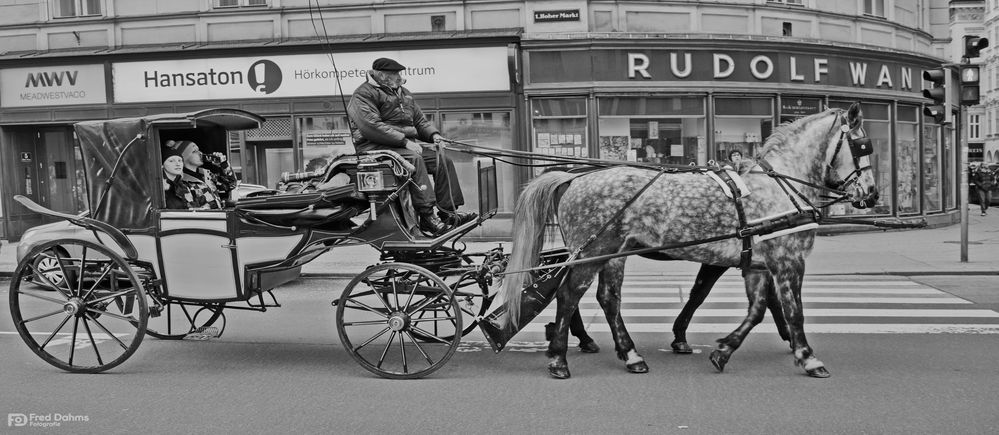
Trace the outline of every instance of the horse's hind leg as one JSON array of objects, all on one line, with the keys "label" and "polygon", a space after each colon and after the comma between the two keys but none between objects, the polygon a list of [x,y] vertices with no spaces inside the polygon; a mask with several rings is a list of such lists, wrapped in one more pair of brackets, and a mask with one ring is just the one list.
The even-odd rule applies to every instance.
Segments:
[{"label": "horse's hind leg", "polygon": [[625,258],[618,258],[611,261],[600,271],[597,298],[608,322],[614,339],[618,358],[626,362],[627,370],[633,373],[648,373],[648,367],[641,355],[637,353],[634,343],[627,331],[620,312],[621,302],[621,288],[623,283]]},{"label": "horse's hind leg", "polygon": [[718,348],[710,353],[710,360],[718,371],[723,371],[733,352],[739,348],[751,329],[762,321],[767,306],[766,285],[771,279],[770,274],[765,271],[755,270],[744,272],[745,285],[750,304],[747,315],[739,327],[727,336],[718,340]]},{"label": "horse's hind leg", "polygon": [[693,286],[690,291],[689,298],[674,322],[673,327],[674,339],[671,345],[673,352],[683,354],[689,354],[693,352],[687,341],[686,332],[693,315],[696,310],[703,302],[717,281],[729,267],[723,266],[715,266],[706,264],[702,264],[697,275]]},{"label": "horse's hind leg", "polygon": [[578,310],[578,302],[590,285],[595,277],[595,272],[599,267],[591,265],[581,265],[570,268],[563,286],[557,290],[557,310],[554,333],[550,341],[546,354],[549,358],[548,369],[550,376],[559,379],[568,379],[571,375],[569,371],[566,357],[568,344],[569,323],[574,312]]},{"label": "horse's hind leg", "polygon": [[767,306],[775,323],[778,334],[783,341],[790,342],[790,336],[788,330],[787,323],[784,318],[783,313],[781,309],[779,296],[777,294],[772,277],[767,271],[767,275],[769,278],[766,282],[766,292]]}]

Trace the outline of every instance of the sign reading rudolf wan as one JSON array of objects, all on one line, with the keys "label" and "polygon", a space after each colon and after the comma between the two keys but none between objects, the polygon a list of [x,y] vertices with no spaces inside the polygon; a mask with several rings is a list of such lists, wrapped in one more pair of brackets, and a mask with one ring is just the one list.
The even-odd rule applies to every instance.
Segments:
[{"label": "sign reading rudolf wan", "polygon": [[327,53],[292,55],[193,59],[113,63],[114,98],[115,102],[137,102],[292,97],[338,95],[337,74],[344,93],[350,93],[365,80],[373,60],[380,57],[393,58],[408,68],[400,72],[407,80],[406,87],[413,92],[509,91],[510,82],[506,46],[496,47],[337,53],[335,71]]}]

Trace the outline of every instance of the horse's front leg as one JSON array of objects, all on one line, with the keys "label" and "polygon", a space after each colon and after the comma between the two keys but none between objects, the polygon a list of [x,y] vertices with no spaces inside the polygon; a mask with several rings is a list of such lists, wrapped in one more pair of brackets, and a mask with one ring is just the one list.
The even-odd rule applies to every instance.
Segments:
[{"label": "horse's front leg", "polygon": [[569,371],[566,357],[568,345],[569,324],[573,314],[578,308],[578,303],[582,296],[593,281],[595,271],[590,268],[593,266],[583,266],[570,269],[565,282],[557,291],[557,306],[554,333],[550,341],[546,354],[549,358],[548,367],[549,375],[557,379],[568,379],[571,375]]},{"label": "horse's front leg", "polygon": [[815,357],[814,352],[807,342],[804,331],[804,318],[801,297],[801,291],[804,273],[804,258],[778,260],[774,275],[777,295],[788,330],[796,364],[802,367],[810,377],[827,378],[830,374],[821,361]]},{"label": "horse's front leg", "polygon": [[619,359],[625,361],[628,371],[634,373],[648,373],[648,367],[642,356],[638,353],[632,340],[627,331],[620,312],[621,298],[621,289],[624,277],[625,258],[619,258],[610,261],[600,272],[597,296],[597,300],[603,310],[615,342],[615,349]]},{"label": "horse's front leg", "polygon": [[688,354],[692,353],[692,349],[687,342],[686,333],[690,322],[695,311],[704,301],[717,281],[729,267],[725,266],[715,266],[706,264],[702,264],[697,275],[693,286],[690,291],[688,300],[675,320],[673,326],[674,339],[671,345],[673,352],[681,354]]},{"label": "horse's front leg", "polygon": [[743,273],[747,295],[750,304],[748,310],[747,315],[739,327],[727,336],[718,340],[718,348],[711,353],[709,359],[718,371],[723,371],[732,354],[735,350],[739,348],[751,329],[762,321],[767,305],[767,284],[771,279],[770,274],[762,270],[750,270]]}]

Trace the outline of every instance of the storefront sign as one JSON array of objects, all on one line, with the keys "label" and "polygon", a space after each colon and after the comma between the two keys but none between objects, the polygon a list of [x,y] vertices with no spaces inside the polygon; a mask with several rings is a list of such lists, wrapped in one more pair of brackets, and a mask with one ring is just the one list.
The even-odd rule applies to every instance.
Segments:
[{"label": "storefront sign", "polygon": [[30,152],[21,152],[20,155],[20,161],[23,162],[31,162],[32,160],[32,153]]},{"label": "storefront sign", "polygon": [[373,59],[389,56],[408,68],[400,73],[407,81],[405,87],[415,93],[478,91],[509,91],[510,83],[507,62],[507,46],[497,47],[466,48],[340,53],[334,55],[338,69],[334,70],[328,53],[275,56],[192,59],[144,62],[113,63],[114,101],[131,102],[294,97],[339,95],[339,87],[348,94],[365,81]]},{"label": "storefront sign", "polygon": [[969,159],[973,159],[978,161],[982,161],[984,154],[984,143],[968,143],[968,155]]},{"label": "storefront sign", "polygon": [[0,69],[0,107],[31,107],[61,105],[96,104],[106,103],[106,94],[104,65],[69,65],[65,66]]},{"label": "storefront sign", "polygon": [[700,81],[766,83],[837,86],[871,89],[917,92],[921,90],[921,76],[923,66],[878,59],[872,56],[849,57],[833,55],[786,52],[762,52],[748,49],[742,51],[732,50],[680,49],[606,49],[543,51],[528,52],[531,68],[529,75],[532,84],[585,81],[630,82],[696,82]]},{"label": "storefront sign", "polygon": [[821,112],[821,100],[813,98],[797,98],[789,97],[787,98],[782,98],[781,103],[780,114],[783,116],[805,116]]},{"label": "storefront sign", "polygon": [[567,9],[565,10],[556,10],[534,11],[534,23],[547,22],[557,22],[580,21],[580,9]]}]

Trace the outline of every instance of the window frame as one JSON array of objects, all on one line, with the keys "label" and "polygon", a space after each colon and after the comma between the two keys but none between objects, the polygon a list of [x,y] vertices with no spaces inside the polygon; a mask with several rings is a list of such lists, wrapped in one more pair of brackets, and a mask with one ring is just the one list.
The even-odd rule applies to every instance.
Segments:
[{"label": "window frame", "polygon": [[[863,14],[866,16],[887,19],[886,8],[886,0],[864,0],[863,7]],[[880,14],[877,13],[878,6],[880,6]]]},{"label": "window frame", "polygon": [[[213,0],[212,5],[213,9],[228,9],[248,7],[269,7],[269,0],[217,0]],[[222,5],[223,1],[233,2],[235,4],[230,4]]]},{"label": "window frame", "polygon": [[[96,13],[90,11],[90,7],[91,0],[63,0],[51,2],[53,19],[71,19],[76,18],[99,17],[104,16],[104,0],[99,0],[93,1],[94,6],[98,9]],[[63,14],[63,2],[72,3],[72,14]],[[87,13],[83,13],[84,9],[86,9]]]}]

